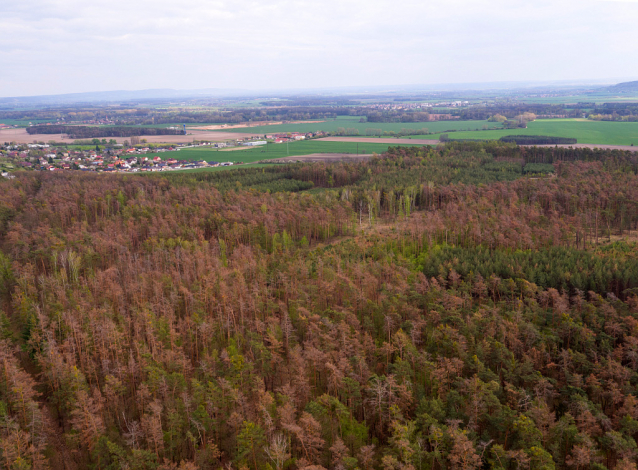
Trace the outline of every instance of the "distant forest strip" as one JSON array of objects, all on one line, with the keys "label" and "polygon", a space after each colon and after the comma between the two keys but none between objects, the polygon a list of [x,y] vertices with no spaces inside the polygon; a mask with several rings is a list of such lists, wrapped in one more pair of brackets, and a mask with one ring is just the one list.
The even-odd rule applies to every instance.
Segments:
[{"label": "distant forest strip", "polygon": [[[555,145],[576,144],[578,139],[573,138],[532,135],[528,136],[524,135],[512,135],[508,136],[500,137],[499,141],[506,143],[513,143],[519,145]],[[445,133],[440,135],[439,140],[442,142],[480,142],[484,139],[454,139],[449,137],[449,134]]]},{"label": "distant forest strip", "polygon": [[179,129],[139,127],[111,127],[79,126],[47,125],[45,126],[31,126],[27,128],[27,132],[32,135],[35,134],[68,134],[70,138],[78,139],[87,138],[122,137],[142,136],[165,135],[182,135],[183,131]]},{"label": "distant forest strip", "polygon": [[556,137],[537,135],[531,135],[527,136],[523,135],[512,135],[501,137],[499,140],[503,142],[511,143],[515,143],[518,145],[543,145],[576,144],[578,140],[574,138]]}]

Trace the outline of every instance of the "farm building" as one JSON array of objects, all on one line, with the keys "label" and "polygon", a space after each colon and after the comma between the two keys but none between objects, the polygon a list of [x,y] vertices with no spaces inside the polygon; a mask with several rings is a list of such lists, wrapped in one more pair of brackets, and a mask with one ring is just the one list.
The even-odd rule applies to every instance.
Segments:
[{"label": "farm building", "polygon": [[241,145],[248,146],[255,146],[266,145],[267,143],[267,141],[255,141],[251,142],[246,142]]}]

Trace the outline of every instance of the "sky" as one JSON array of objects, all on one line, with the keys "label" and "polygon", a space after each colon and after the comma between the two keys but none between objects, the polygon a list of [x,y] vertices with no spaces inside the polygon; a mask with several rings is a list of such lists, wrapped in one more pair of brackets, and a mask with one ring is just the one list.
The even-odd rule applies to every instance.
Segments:
[{"label": "sky", "polygon": [[454,83],[605,79],[620,77],[638,80],[638,38],[634,29],[638,21],[638,0],[260,0],[24,0],[0,2],[0,97],[120,90],[135,90],[159,88],[186,89],[213,88],[259,90]]}]

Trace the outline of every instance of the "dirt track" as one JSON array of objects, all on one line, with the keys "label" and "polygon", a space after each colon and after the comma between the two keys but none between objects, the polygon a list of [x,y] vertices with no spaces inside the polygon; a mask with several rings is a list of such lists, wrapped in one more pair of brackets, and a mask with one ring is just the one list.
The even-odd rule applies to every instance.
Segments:
[{"label": "dirt track", "polygon": [[[210,132],[203,130],[190,130],[187,135],[141,136],[141,139],[145,139],[150,143],[190,143],[196,140],[204,140],[216,142],[220,142],[228,140],[242,139],[254,136],[258,136],[259,134],[238,133],[228,132]],[[76,139],[72,139],[66,138],[66,134],[28,134],[25,128],[14,128],[10,129],[0,129],[0,143],[8,142],[25,143],[31,143],[35,141],[42,142],[47,142],[52,141],[64,143],[73,143]],[[118,143],[122,143],[126,140],[130,141],[130,137],[116,137],[115,139]],[[82,140],[92,140],[90,139],[79,139]],[[109,140],[112,138],[105,138]]]},{"label": "dirt track", "polygon": [[327,137],[325,138],[316,139],[319,141],[334,142],[372,143],[389,144],[402,144],[425,145],[437,145],[440,143],[438,140],[420,139],[394,138],[384,138],[362,137]]},{"label": "dirt track", "polygon": [[298,161],[303,162],[322,162],[351,161],[360,161],[367,160],[372,157],[372,154],[363,154],[333,153],[317,153],[298,156],[293,156],[269,160],[264,160],[264,163],[289,163]]}]

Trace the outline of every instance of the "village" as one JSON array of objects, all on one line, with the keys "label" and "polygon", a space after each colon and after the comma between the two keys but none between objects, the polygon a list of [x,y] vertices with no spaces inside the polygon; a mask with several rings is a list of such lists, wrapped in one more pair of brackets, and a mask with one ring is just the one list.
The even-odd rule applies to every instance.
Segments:
[{"label": "village", "polygon": [[[26,144],[8,143],[0,144],[0,170],[3,176],[7,177],[16,170],[55,171],[113,172],[136,173],[198,169],[241,164],[241,162],[224,162],[200,160],[180,159],[177,153],[184,149],[207,147],[228,150],[242,146],[255,147],[271,143],[276,144],[302,140],[309,138],[323,136],[323,133],[316,134],[284,133],[282,134],[265,135],[260,139],[255,137],[223,142],[208,142],[196,141],[190,144],[149,144],[142,139],[140,144],[132,145],[127,141],[123,144],[112,142],[104,145],[104,140],[95,139],[92,143],[96,147],[88,149],[89,145],[67,145],[39,142]],[[156,154],[170,152],[170,156],[160,156]]]},{"label": "village", "polygon": [[71,150],[65,147],[57,147],[46,144],[25,144],[0,147],[0,155],[4,157],[4,162],[0,164],[4,173],[20,168],[44,171],[68,171],[72,170],[102,172],[138,172],[186,169],[220,166],[220,162],[213,162],[182,160],[175,158],[168,158],[164,159],[156,155],[145,155],[161,152],[168,152],[179,151],[183,146],[168,145],[164,147],[132,147],[120,149],[108,148],[101,150]]},{"label": "village", "polygon": [[433,103],[413,103],[409,102],[393,103],[379,103],[364,105],[361,108],[379,110],[427,110],[433,108],[450,108],[469,107],[471,102],[467,101],[453,101]]}]

